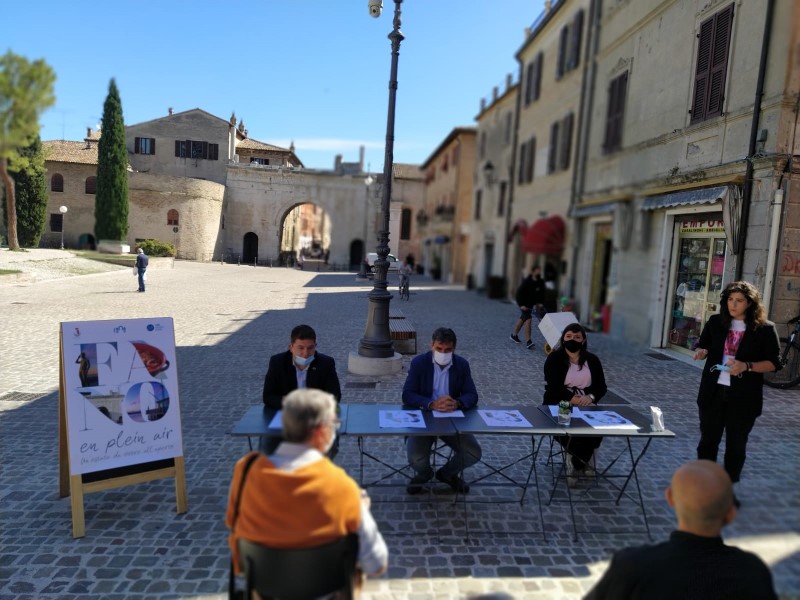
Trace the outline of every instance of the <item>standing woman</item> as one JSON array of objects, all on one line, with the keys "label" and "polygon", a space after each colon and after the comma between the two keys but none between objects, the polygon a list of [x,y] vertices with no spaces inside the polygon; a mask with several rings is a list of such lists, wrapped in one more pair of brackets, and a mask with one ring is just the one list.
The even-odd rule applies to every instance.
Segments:
[{"label": "standing woman", "polygon": [[[557,348],[548,355],[544,365],[545,388],[544,397],[544,405],[555,405],[564,400],[569,401],[572,406],[595,406],[606,393],[607,389],[602,365],[598,357],[587,350],[587,338],[585,329],[578,323],[571,323],[564,328]],[[571,457],[567,465],[568,477],[584,471],[591,460],[595,449],[599,447],[602,438],[598,436],[569,438],[565,436],[556,436],[559,443],[567,449]],[[575,483],[574,477],[567,482]]]},{"label": "standing woman", "polygon": [[722,434],[726,431],[724,466],[733,483],[738,482],[745,461],[748,436],[756,419],[762,412],[763,373],[775,371],[780,368],[779,355],[780,350],[778,334],[773,323],[767,321],[759,292],[750,282],[738,281],[727,285],[721,295],[720,313],[710,317],[703,330],[693,359],[706,360],[697,397],[701,435],[697,450],[698,459],[716,461]]}]

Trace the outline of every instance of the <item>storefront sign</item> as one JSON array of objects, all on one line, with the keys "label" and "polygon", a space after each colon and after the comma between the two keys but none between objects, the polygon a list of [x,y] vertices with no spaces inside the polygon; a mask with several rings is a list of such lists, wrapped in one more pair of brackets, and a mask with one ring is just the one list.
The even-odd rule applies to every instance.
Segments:
[{"label": "storefront sign", "polygon": [[691,219],[682,222],[680,225],[680,235],[683,235],[693,233],[724,233],[724,223],[722,219]]}]

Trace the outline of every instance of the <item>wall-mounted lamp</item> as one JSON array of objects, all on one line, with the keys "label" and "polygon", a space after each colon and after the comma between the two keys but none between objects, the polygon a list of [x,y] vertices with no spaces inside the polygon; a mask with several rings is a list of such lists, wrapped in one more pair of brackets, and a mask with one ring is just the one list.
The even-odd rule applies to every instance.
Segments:
[{"label": "wall-mounted lamp", "polygon": [[493,186],[495,182],[495,168],[491,161],[487,160],[483,168],[484,177],[486,182],[489,187]]}]

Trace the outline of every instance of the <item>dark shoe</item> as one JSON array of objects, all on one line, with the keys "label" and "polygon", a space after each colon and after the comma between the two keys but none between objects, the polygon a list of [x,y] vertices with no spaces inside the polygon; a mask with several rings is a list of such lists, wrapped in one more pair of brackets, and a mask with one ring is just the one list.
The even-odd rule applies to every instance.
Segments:
[{"label": "dark shoe", "polygon": [[510,337],[511,340],[516,343],[520,345],[521,341],[516,334],[511,334]]},{"label": "dark shoe", "polygon": [[436,478],[440,481],[450,486],[455,492],[465,494],[469,492],[469,487],[459,475],[447,475],[440,470],[436,472]]},{"label": "dark shoe", "polygon": [[532,341],[533,340],[528,340],[526,344],[526,348],[528,349],[532,349],[536,346],[535,345]]},{"label": "dark shoe", "polygon": [[431,480],[432,476],[431,473],[426,473],[422,474],[417,474],[412,477],[409,484],[407,485],[406,490],[409,495],[415,495],[421,493],[424,489],[424,484]]}]

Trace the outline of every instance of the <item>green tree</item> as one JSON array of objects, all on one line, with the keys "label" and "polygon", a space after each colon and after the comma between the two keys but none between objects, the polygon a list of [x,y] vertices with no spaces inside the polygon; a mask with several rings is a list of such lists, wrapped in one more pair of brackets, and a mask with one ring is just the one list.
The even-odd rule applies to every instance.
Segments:
[{"label": "green tree", "polygon": [[125,240],[128,232],[128,183],[127,172],[128,164],[125,132],[121,102],[115,81],[112,77],[109,86],[109,91],[104,105],[101,134],[98,146],[98,161],[95,206],[95,234],[98,240]]},{"label": "green tree", "polygon": [[[12,174],[15,191],[15,198],[17,225],[17,233],[19,245],[23,247],[37,247],[45,228],[46,223],[48,198],[41,138],[37,135],[29,146],[19,151],[19,156],[27,162],[27,166],[16,173]],[[6,203],[3,203],[4,224],[8,225],[8,211]]]},{"label": "green tree", "polygon": [[53,85],[55,81],[55,74],[50,66],[43,60],[30,61],[9,51],[0,58],[0,181],[5,188],[7,223],[7,233],[9,249],[18,251],[19,247],[17,232],[17,216],[14,184],[10,172],[19,172],[28,166],[28,159],[20,154],[20,150],[30,145],[39,133],[39,117],[44,110],[54,104]]}]

